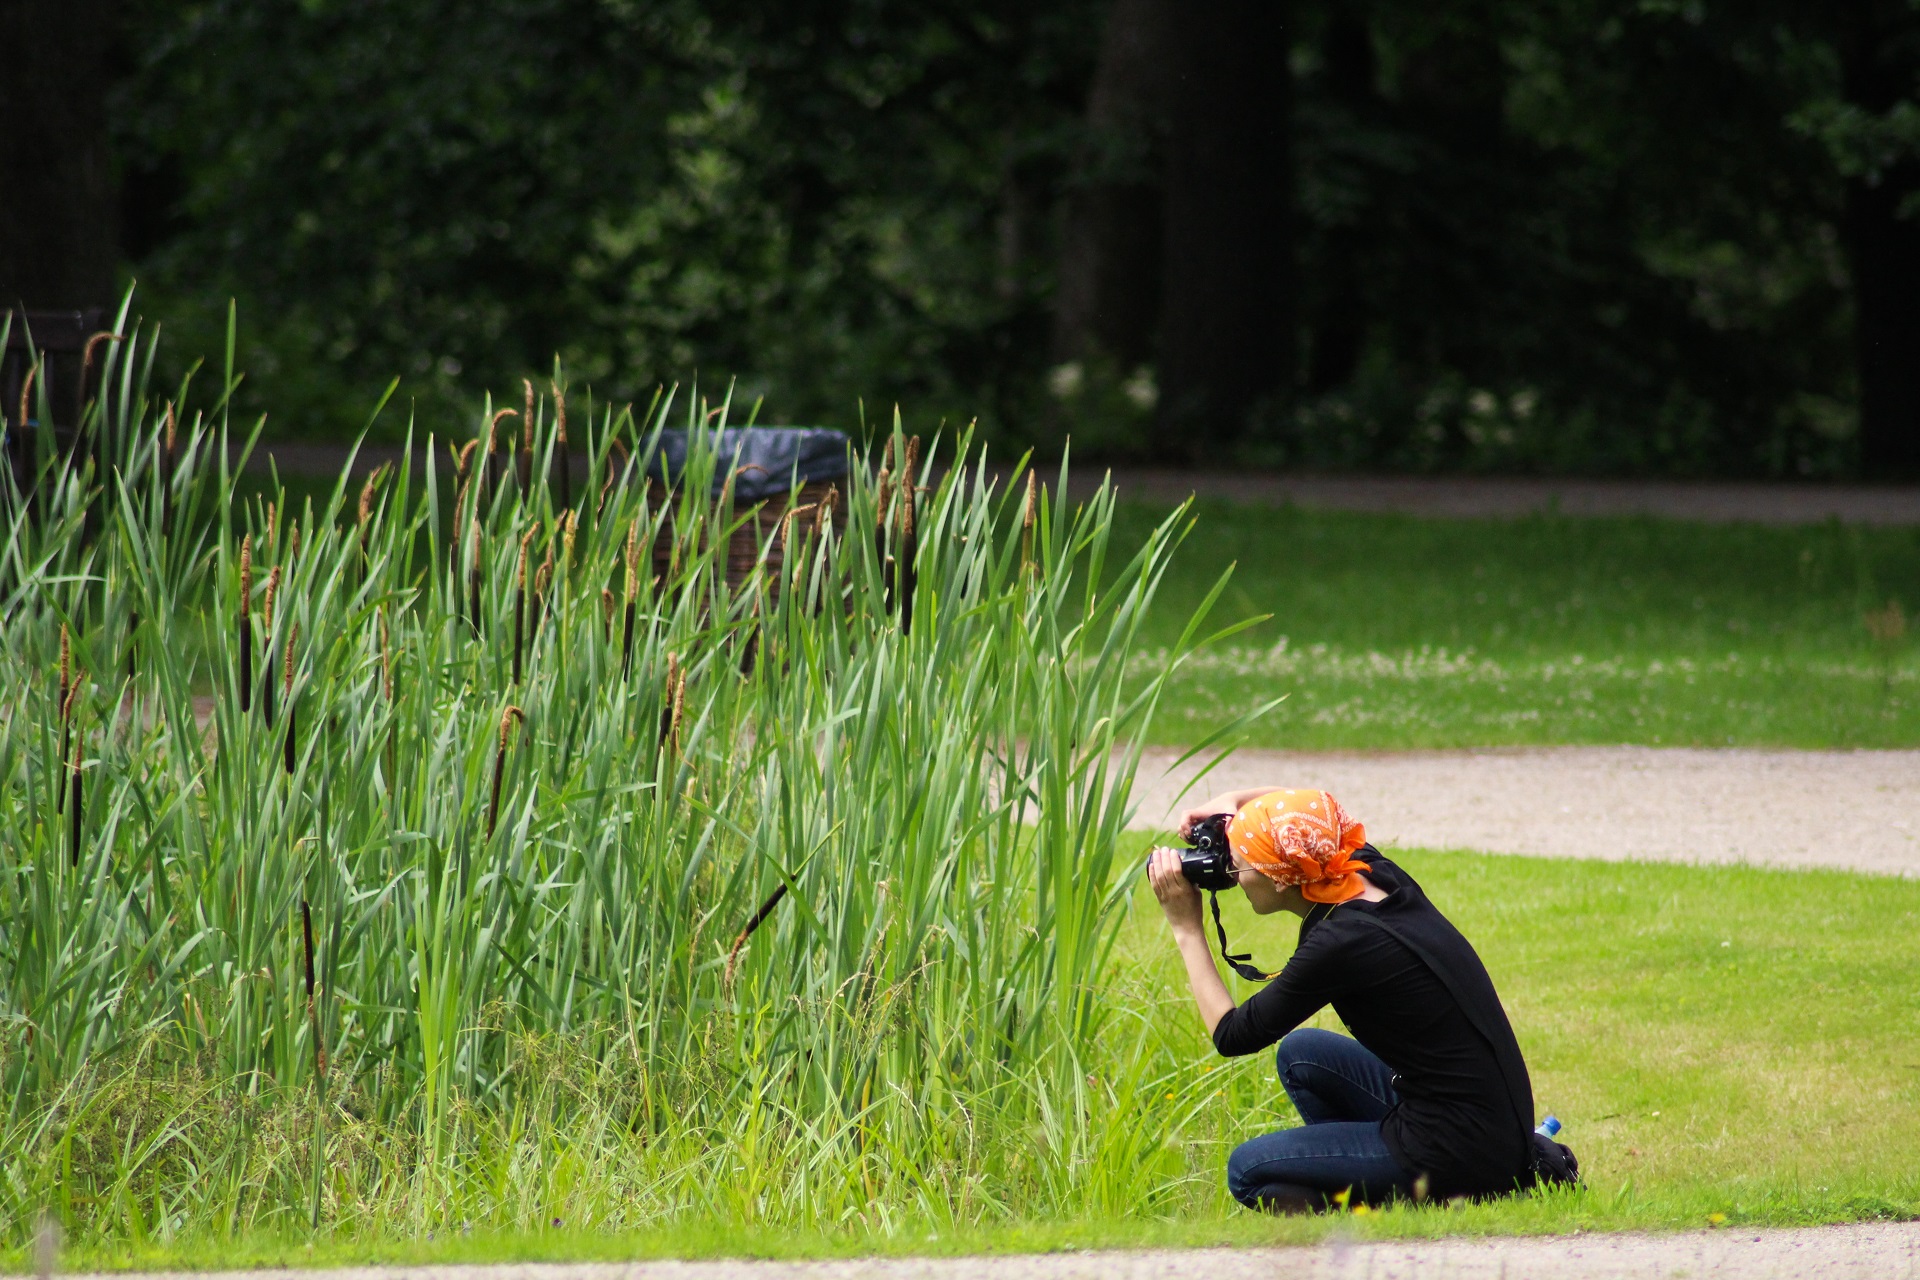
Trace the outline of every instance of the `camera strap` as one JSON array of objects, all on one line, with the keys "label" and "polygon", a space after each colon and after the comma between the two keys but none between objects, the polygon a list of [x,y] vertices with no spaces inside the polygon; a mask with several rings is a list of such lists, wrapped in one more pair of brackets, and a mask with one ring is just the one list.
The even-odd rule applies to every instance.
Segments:
[{"label": "camera strap", "polygon": [[1209,899],[1217,934],[1220,952],[1223,960],[1242,978],[1251,982],[1264,982],[1276,977],[1278,973],[1264,973],[1251,963],[1251,953],[1230,953],[1220,911],[1217,892],[1209,889]]}]

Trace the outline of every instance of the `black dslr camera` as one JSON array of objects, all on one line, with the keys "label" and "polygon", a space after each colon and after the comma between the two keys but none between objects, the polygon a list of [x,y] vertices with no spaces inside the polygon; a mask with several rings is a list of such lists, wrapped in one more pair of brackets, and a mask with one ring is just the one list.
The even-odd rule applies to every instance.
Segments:
[{"label": "black dslr camera", "polygon": [[1221,813],[1192,824],[1191,833],[1192,847],[1176,849],[1181,859],[1181,870],[1184,877],[1198,888],[1216,892],[1235,888],[1238,884],[1229,847],[1227,829],[1233,815]]},{"label": "black dslr camera", "polygon": [[1198,889],[1210,892],[1209,902],[1223,960],[1247,981],[1266,981],[1277,975],[1253,967],[1250,953],[1233,953],[1229,951],[1217,897],[1218,892],[1235,888],[1240,884],[1233,863],[1228,838],[1228,828],[1233,815],[1221,813],[1192,824],[1190,838],[1193,845],[1174,849],[1180,856],[1182,876]]}]

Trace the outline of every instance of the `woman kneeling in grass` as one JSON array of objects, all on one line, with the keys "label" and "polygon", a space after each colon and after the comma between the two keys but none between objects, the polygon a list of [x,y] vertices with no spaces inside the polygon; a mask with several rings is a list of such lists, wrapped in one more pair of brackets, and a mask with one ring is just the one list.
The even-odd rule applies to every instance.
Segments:
[{"label": "woman kneeling in grass", "polygon": [[[1344,1191],[1353,1203],[1502,1194],[1534,1182],[1533,1100],[1526,1066],[1486,968],[1462,934],[1432,905],[1413,878],[1366,843],[1364,829],[1325,791],[1262,788],[1223,795],[1182,815],[1183,835],[1211,816],[1232,814],[1226,832],[1236,878],[1258,914],[1289,911],[1302,917],[1298,947],[1278,976],[1237,1008],[1216,970],[1203,930],[1199,889],[1183,877],[1177,852],[1155,849],[1147,870],[1184,960],[1193,995],[1220,1055],[1246,1056],[1276,1043],[1279,1078],[1304,1124],[1243,1142],[1228,1159],[1228,1188],[1244,1205],[1293,1212],[1322,1208]],[[1355,1038],[1299,1026],[1329,1002]]]}]

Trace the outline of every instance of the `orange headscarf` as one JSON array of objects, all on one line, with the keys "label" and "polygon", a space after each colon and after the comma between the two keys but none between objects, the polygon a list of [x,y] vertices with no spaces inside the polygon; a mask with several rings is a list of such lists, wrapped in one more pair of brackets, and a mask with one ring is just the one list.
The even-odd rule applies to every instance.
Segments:
[{"label": "orange headscarf", "polygon": [[1318,903],[1342,903],[1360,895],[1366,887],[1361,875],[1366,865],[1349,857],[1366,843],[1365,826],[1353,820],[1328,792],[1302,789],[1270,791],[1243,806],[1228,825],[1229,847],[1247,865],[1263,873],[1281,887],[1297,884],[1306,900]]}]

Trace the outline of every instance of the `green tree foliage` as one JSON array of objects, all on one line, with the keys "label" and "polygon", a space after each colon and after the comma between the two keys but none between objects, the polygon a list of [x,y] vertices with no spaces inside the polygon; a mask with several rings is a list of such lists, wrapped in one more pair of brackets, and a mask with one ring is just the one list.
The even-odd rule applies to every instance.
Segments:
[{"label": "green tree foliage", "polygon": [[[1113,454],[1153,453],[1154,366],[1170,337],[1153,319],[1179,245],[1158,253],[1173,121],[1191,117],[1193,76],[1154,75],[1140,48],[1177,60],[1181,40],[1142,40],[1103,82],[1103,24],[1195,21],[1166,0],[939,3],[729,0],[146,1],[128,20],[139,63],[115,105],[136,267],[164,311],[216,314],[238,295],[263,396],[317,427],[345,425],[340,369],[399,371],[415,397],[457,399],[546,367],[557,352],[600,398],[637,399],[674,380],[768,396],[761,417],[852,423],[860,403],[984,423],[991,437],[1056,443],[1066,431]],[[1270,273],[1300,353],[1250,414],[1223,427],[1225,457],[1326,466],[1837,475],[1859,466],[1863,370],[1870,370],[1868,473],[1899,472],[1901,439],[1920,440],[1897,375],[1902,295],[1859,292],[1863,264],[1920,262],[1911,3],[1857,0],[1828,12],[1774,3],[1298,0],[1271,66],[1285,72],[1275,118],[1290,122],[1292,272]],[[1104,263],[1076,228],[1106,218]],[[1105,335],[1102,297],[1134,308]],[[1125,350],[1088,350],[1087,332]]]}]

